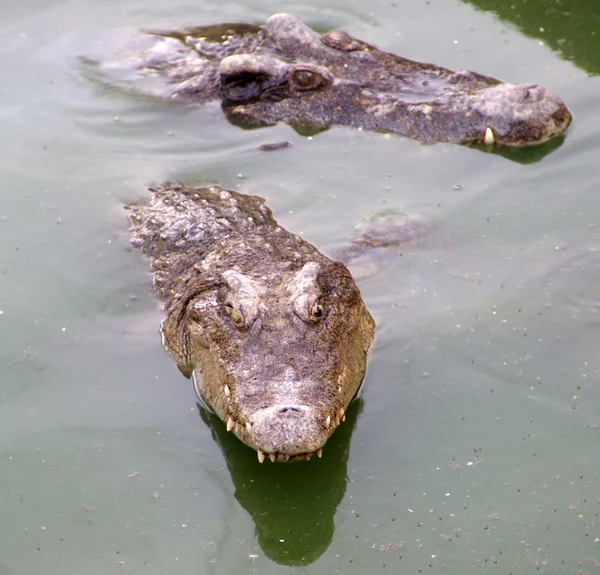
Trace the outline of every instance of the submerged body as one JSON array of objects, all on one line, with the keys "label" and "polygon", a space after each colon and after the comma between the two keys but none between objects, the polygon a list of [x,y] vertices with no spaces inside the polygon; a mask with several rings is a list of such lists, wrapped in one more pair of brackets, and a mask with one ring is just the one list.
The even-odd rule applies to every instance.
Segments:
[{"label": "submerged body", "polygon": [[382,51],[337,29],[322,35],[307,27],[296,17],[286,14],[275,14],[262,26],[243,24],[226,24],[173,31],[152,31],[135,51],[135,67],[138,74],[166,80],[168,97],[190,102],[221,101],[223,110],[232,123],[246,127],[256,127],[285,122],[301,130],[319,130],[336,124],[401,134],[426,142],[484,143],[511,146],[528,146],[542,143],[566,130],[571,120],[571,114],[563,102],[551,92],[536,84],[514,85],[475,72],[453,70],[407,59]]},{"label": "submerged body", "polygon": [[279,226],[261,198],[243,195],[214,186],[207,188],[191,188],[172,182],[153,188],[150,203],[131,209],[131,242],[149,256],[156,291],[164,305],[166,317],[161,326],[164,348],[176,359],[183,374],[193,377],[198,397],[245,443],[258,451],[259,460],[285,461],[321,455],[323,446],[343,418],[348,404],[357,394],[365,374],[366,357],[374,335],[374,323],[348,270],[341,263],[332,261],[307,242]]}]

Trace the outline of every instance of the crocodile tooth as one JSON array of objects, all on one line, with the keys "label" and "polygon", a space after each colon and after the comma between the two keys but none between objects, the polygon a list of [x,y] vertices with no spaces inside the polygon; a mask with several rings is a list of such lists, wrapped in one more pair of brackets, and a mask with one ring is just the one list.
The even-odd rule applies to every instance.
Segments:
[{"label": "crocodile tooth", "polygon": [[346,419],[345,414],[342,416],[342,422],[345,422]]},{"label": "crocodile tooth", "polygon": [[286,455],[288,454],[284,455],[284,457],[285,461],[289,461],[290,457],[290,455]]},{"label": "crocodile tooth", "polygon": [[343,407],[339,409],[337,413],[338,413],[338,417],[341,419],[344,418],[345,414],[345,411]]},{"label": "crocodile tooth", "polygon": [[485,131],[484,139],[484,143],[487,145],[493,145],[495,142],[495,138],[493,130],[489,127],[487,127]]},{"label": "crocodile tooth", "polygon": [[257,451],[258,457],[258,459],[259,463],[263,463],[265,458],[265,454],[261,451],[259,450]]},{"label": "crocodile tooth", "polygon": [[227,384],[226,386],[225,384],[224,388],[224,392],[225,396],[229,398],[230,396],[230,389]]},{"label": "crocodile tooth", "polygon": [[318,457],[321,458],[322,458],[323,449],[321,448],[316,452]]},{"label": "crocodile tooth", "polygon": [[234,420],[230,417],[229,416],[227,423],[227,430],[228,432],[232,430],[234,428],[235,424]]},{"label": "crocodile tooth", "polygon": [[250,422],[247,421],[245,425],[247,431],[250,431],[251,430],[251,426]]},{"label": "crocodile tooth", "polygon": [[329,416],[327,416],[325,424],[327,428],[328,426],[329,428],[331,421],[331,417]]},{"label": "crocodile tooth", "polygon": [[269,453],[269,457],[272,463],[275,463],[276,459],[276,455],[275,453],[271,453],[270,455]]},{"label": "crocodile tooth", "polygon": [[312,454],[307,454],[306,457],[306,461],[310,461],[312,457],[313,454],[311,453]]}]

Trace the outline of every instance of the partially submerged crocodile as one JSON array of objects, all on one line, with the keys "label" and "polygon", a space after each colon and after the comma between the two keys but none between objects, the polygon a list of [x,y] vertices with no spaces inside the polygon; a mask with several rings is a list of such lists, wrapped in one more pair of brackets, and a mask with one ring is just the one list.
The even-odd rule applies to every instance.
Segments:
[{"label": "partially submerged crocodile", "polygon": [[297,18],[287,14],[276,14],[268,19],[265,25],[225,24],[171,31],[147,31],[146,41],[136,47],[135,68],[143,75],[162,78],[168,82],[167,94],[172,98],[190,102],[221,101],[224,112],[232,123],[246,127],[264,126],[284,122],[302,130],[318,130],[337,124],[400,134],[426,142],[482,143],[509,146],[529,146],[539,144],[566,131],[572,116],[563,102],[550,91],[536,84],[515,85],[470,71],[456,71],[430,64],[417,62],[384,52],[337,29],[321,35],[306,26]]},{"label": "partially submerged crocodile", "polygon": [[166,315],[161,327],[164,346],[184,374],[193,379],[198,396],[244,443],[257,450],[259,460],[286,461],[321,456],[324,444],[344,418],[346,409],[357,393],[365,374],[367,354],[375,334],[373,321],[348,270],[342,263],[330,260],[309,243],[279,226],[262,198],[241,194],[218,187],[192,188],[174,182],[153,187],[149,203],[131,208],[131,242],[149,256],[155,289],[163,303]]}]

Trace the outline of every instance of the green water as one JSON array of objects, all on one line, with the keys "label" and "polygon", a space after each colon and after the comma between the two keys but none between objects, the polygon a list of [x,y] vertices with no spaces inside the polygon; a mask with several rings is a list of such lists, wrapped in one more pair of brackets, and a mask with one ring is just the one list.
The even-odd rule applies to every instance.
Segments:
[{"label": "green water", "polygon": [[[72,0],[67,2],[5,3],[0,9],[0,118],[0,574],[72,574],[305,573],[557,574],[596,573],[600,561],[600,138],[598,12],[595,1],[531,1],[500,9],[486,2],[421,2],[243,3]],[[353,268],[378,328],[363,394],[320,459],[305,465],[258,465],[255,455],[196,407],[193,390],[161,348],[158,327],[162,314],[151,290],[146,261],[128,245],[124,204],[143,197],[147,184],[175,178],[194,184],[213,182],[263,196],[282,224],[332,254],[360,221],[387,208],[416,215],[427,231],[419,243]],[[109,44],[115,29],[238,21],[261,22],[277,11],[290,11],[319,29],[338,27],[390,51],[457,69],[471,69],[514,82],[538,82],[561,95],[576,118],[565,139],[540,150],[493,154],[454,145],[426,146],[404,138],[337,128],[306,139],[284,125],[247,132],[226,124],[217,104],[199,108],[167,104],[94,83],[84,74],[78,57]],[[265,154],[258,146],[288,140],[293,147]]]}]

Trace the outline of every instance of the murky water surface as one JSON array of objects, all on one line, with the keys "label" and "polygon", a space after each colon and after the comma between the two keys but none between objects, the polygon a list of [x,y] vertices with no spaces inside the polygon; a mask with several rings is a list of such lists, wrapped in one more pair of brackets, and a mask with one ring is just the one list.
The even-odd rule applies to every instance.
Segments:
[{"label": "murky water surface", "polygon": [[[283,573],[292,568],[308,573],[364,573],[387,572],[449,574],[596,573],[600,564],[600,94],[597,2],[520,2],[499,14],[482,11],[472,2],[350,2],[316,3],[149,1],[4,3],[0,10],[0,117],[0,478],[0,574]],[[415,214],[426,232],[393,253],[362,259],[353,271],[379,327],[363,395],[320,459],[305,465],[259,465],[254,454],[196,408],[192,388],[161,349],[158,327],[162,314],[152,293],[145,260],[128,246],[125,203],[143,198],[148,183],[177,178],[195,184],[214,182],[265,197],[281,223],[331,254],[350,237],[356,224],[386,209]],[[318,29],[341,27],[360,38],[402,55],[460,69],[467,68],[515,82],[539,82],[561,95],[576,118],[564,141],[543,149],[494,154],[455,145],[426,146],[407,139],[338,127],[308,139],[284,125],[246,132],[226,123],[217,105],[197,108],[166,103],[93,82],[77,57],[108,45],[116,29],[236,21],[262,22],[277,11],[291,11]],[[284,140],[293,146],[266,154],[257,148]]]}]

